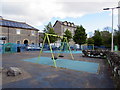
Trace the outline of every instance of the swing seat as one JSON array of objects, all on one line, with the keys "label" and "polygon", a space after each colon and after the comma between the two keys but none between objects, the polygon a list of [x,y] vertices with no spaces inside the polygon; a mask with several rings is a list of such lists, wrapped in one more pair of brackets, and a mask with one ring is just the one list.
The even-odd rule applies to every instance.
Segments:
[{"label": "swing seat", "polygon": [[[58,57],[54,57],[55,61],[57,58]],[[52,58],[51,58],[52,60],[54,59]]]},{"label": "swing seat", "polygon": [[59,57],[65,57],[63,55],[59,55]]}]

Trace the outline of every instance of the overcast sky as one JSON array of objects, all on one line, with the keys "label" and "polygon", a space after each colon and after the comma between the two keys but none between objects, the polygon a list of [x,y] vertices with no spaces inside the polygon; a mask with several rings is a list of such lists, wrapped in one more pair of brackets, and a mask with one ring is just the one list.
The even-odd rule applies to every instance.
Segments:
[{"label": "overcast sky", "polygon": [[[120,0],[1,0],[0,3],[1,4],[0,7],[2,10],[2,12],[0,12],[0,16],[1,16],[4,18],[17,21],[22,21],[27,23],[41,30],[43,30],[45,24],[49,23],[47,22],[52,22],[52,24],[54,24],[56,20],[60,20],[64,21],[66,20],[76,23],[74,24],[82,25],[86,27],[87,32],[92,32],[93,30],[91,29],[100,29],[107,25],[108,26],[112,25],[111,24],[110,22],[111,16],[111,12],[109,11],[103,11],[103,8],[110,7],[114,7],[118,6],[118,1]],[[117,13],[118,13],[116,9],[115,12],[114,19],[115,23],[114,25],[116,28],[117,24]],[[94,22],[98,19],[99,22]],[[91,26],[90,28],[91,23],[93,25],[93,27]],[[93,21],[91,19],[92,18],[95,20]],[[103,19],[100,22],[99,20]],[[91,22],[89,21],[91,20]],[[100,27],[99,25],[100,23]],[[97,17],[98,15],[98,18]],[[107,20],[109,21],[106,21]]]}]

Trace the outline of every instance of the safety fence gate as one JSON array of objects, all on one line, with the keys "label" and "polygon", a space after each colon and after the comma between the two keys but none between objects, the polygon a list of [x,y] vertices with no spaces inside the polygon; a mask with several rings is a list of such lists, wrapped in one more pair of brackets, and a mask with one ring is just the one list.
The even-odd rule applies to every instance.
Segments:
[{"label": "safety fence gate", "polygon": [[9,43],[5,43],[7,44],[0,44],[0,54],[7,53],[11,53],[22,52],[26,51],[26,46],[23,44]]}]

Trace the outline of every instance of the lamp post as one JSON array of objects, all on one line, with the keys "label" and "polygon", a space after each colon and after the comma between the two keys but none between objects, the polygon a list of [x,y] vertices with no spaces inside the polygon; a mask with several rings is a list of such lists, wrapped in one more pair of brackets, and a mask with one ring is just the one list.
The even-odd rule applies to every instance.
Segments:
[{"label": "lamp post", "polygon": [[111,9],[112,11],[112,34],[111,47],[111,52],[113,52],[113,48],[114,46],[113,43],[114,45],[113,40],[113,32],[114,34],[113,25],[113,15],[114,11],[113,13],[114,9],[116,9],[120,8],[120,7],[113,7],[115,8],[105,8],[102,10],[110,10]]}]

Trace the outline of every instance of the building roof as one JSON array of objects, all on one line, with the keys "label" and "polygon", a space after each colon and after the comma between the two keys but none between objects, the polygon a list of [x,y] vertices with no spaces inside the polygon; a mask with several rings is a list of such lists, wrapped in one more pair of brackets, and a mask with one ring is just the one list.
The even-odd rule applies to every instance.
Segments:
[{"label": "building roof", "polygon": [[59,21],[57,20],[53,26],[54,27],[55,26],[57,22],[61,24],[62,25],[71,27],[76,28],[78,26],[74,25],[75,24],[70,22],[64,21],[65,22]]},{"label": "building roof", "polygon": [[23,22],[19,22],[10,20],[8,20],[1,18],[0,21],[0,26],[7,27],[17,28],[26,29],[34,30],[39,31],[39,30]]}]

